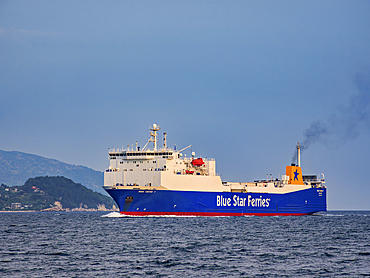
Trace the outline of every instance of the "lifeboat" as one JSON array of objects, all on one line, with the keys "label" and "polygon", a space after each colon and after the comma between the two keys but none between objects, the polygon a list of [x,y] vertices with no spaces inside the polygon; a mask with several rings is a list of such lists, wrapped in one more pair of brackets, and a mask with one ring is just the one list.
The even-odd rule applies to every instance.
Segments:
[{"label": "lifeboat", "polygon": [[192,165],[195,166],[201,166],[205,163],[204,162],[202,158],[196,158],[198,159],[193,159],[192,161]]}]

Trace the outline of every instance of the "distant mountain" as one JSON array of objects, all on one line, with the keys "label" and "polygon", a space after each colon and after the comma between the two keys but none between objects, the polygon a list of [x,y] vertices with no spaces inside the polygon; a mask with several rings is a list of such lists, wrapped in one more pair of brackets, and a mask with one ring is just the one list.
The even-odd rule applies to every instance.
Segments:
[{"label": "distant mountain", "polygon": [[72,180],[77,183],[79,183],[94,191],[107,195],[107,193],[102,188],[104,182],[103,173],[84,166],[73,165],[61,162],[57,160],[46,158],[41,156],[14,151],[4,151],[0,150],[0,182],[9,186],[22,185],[30,178],[41,176],[63,176]]},{"label": "distant mountain", "polygon": [[28,179],[24,185],[9,187],[3,184],[0,187],[0,210],[4,211],[11,210],[61,211],[62,210],[70,211],[95,210],[100,210],[115,209],[113,199],[109,197],[93,191],[78,183],[75,183],[70,179],[63,177],[57,176],[55,177],[38,177]]}]

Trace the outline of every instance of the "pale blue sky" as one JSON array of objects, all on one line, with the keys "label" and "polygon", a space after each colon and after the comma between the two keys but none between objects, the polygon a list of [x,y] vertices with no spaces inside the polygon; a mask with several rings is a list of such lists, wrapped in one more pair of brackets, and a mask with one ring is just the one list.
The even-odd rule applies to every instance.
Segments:
[{"label": "pale blue sky", "polygon": [[305,140],[304,132],[317,122],[326,132],[302,154],[303,174],[325,173],[328,189],[328,209],[370,209],[369,157],[370,121],[370,1],[331,1],[0,1],[0,149],[23,151],[103,171],[108,165],[107,148],[121,147],[138,142],[141,147],[147,142],[149,124],[158,122],[167,134],[169,146],[185,147],[191,143],[196,154],[216,158],[218,171],[226,181],[248,181],[265,178],[270,172],[275,176],[285,173],[285,166],[290,164],[296,142]]}]

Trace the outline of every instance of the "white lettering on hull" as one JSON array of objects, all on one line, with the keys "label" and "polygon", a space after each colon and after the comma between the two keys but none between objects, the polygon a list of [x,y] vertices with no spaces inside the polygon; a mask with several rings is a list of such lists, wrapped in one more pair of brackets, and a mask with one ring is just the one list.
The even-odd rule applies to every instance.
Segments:
[{"label": "white lettering on hull", "polygon": [[250,195],[246,198],[241,197],[237,195],[233,195],[233,197],[225,197],[221,195],[217,195],[216,198],[216,206],[221,207],[228,207],[232,206],[237,207],[246,207],[244,206],[253,207],[269,207],[271,199],[269,198],[262,198],[262,196],[259,196],[259,198],[254,198]]}]

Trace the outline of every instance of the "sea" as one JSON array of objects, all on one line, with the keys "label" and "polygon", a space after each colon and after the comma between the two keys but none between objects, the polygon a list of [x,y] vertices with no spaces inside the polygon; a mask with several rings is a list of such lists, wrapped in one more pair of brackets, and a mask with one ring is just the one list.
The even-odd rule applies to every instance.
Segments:
[{"label": "sea", "polygon": [[56,212],[0,213],[0,277],[359,277],[370,276],[370,211],[330,211],[308,216],[266,217],[123,217],[117,212]]}]

